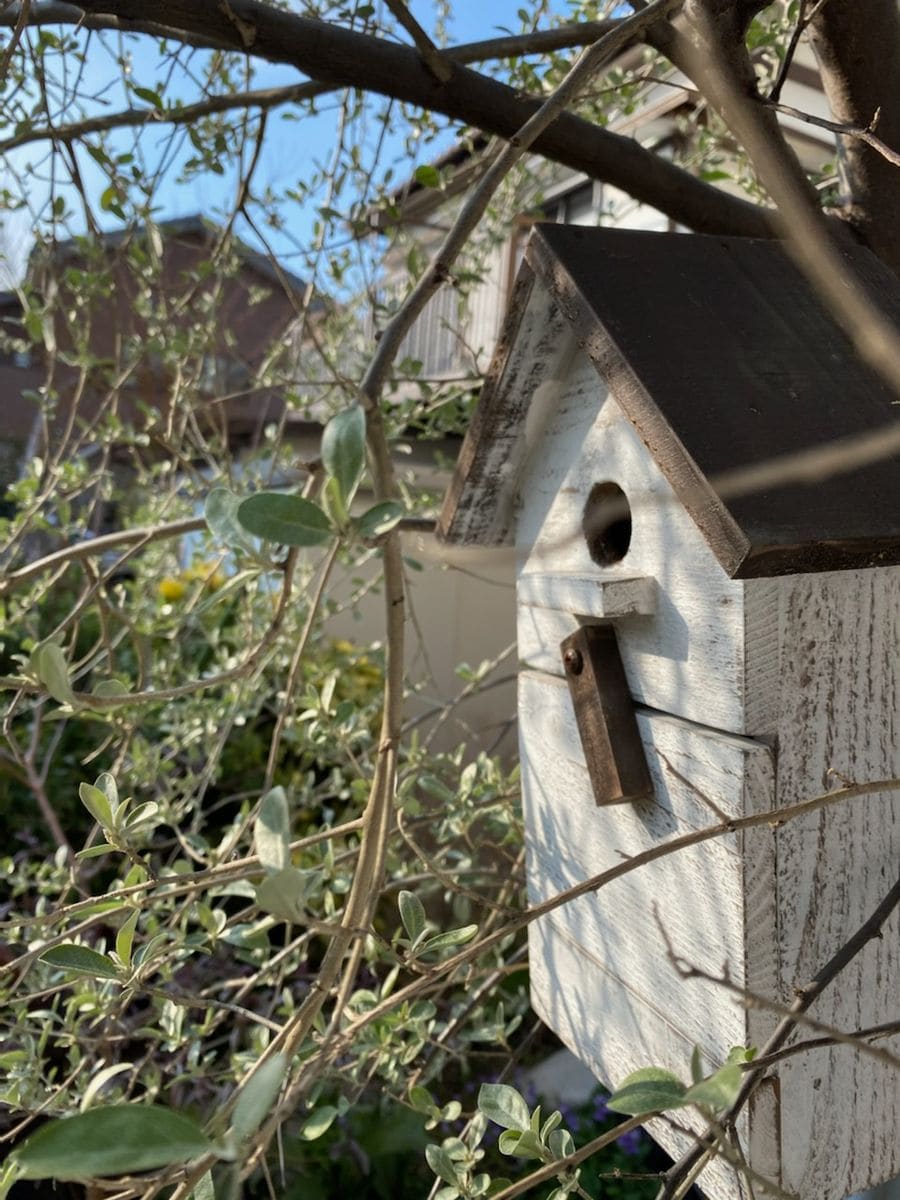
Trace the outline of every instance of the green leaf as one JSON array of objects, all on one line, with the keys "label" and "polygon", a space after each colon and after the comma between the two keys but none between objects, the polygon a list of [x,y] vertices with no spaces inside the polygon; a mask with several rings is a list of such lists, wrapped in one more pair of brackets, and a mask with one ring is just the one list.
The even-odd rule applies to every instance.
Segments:
[{"label": "green leaf", "polygon": [[405,514],[405,507],[399,501],[385,501],[372,506],[356,520],[356,527],[358,535],[365,540],[376,538],[388,532],[398,524]]},{"label": "green leaf", "polygon": [[608,1108],[615,1112],[633,1116],[651,1112],[658,1112],[685,1106],[685,1085],[672,1073],[659,1067],[649,1067],[634,1072],[626,1077],[607,1102]]},{"label": "green leaf", "polygon": [[290,865],[289,812],[284,787],[278,786],[271,789],[261,800],[257,817],[254,826],[254,847],[260,861],[266,870],[274,872],[281,871]]},{"label": "green leaf", "polygon": [[238,506],[237,517],[244,529],[266,541],[298,547],[319,545],[327,541],[333,535],[327,516],[322,509],[310,501],[298,496],[279,493],[262,492],[246,498]]},{"label": "green leaf", "polygon": [[684,1103],[692,1103],[718,1112],[728,1108],[735,1100],[740,1089],[744,1074],[739,1064],[733,1063],[720,1068],[708,1077],[695,1084],[687,1090],[684,1096]]},{"label": "green leaf", "polygon": [[282,1054],[275,1054],[258,1069],[242,1088],[232,1116],[232,1129],[235,1137],[241,1142],[245,1141],[254,1134],[269,1114],[281,1088],[287,1068],[287,1058]]},{"label": "green leaf", "polygon": [[215,538],[226,547],[232,549],[240,549],[250,554],[256,554],[256,547],[238,519],[237,511],[243,499],[225,487],[217,487],[210,491],[205,501],[204,514],[208,527]]},{"label": "green leaf", "polygon": [[102,856],[117,849],[109,843],[103,842],[77,852],[75,856],[76,860],[84,860]]},{"label": "green leaf", "polygon": [[366,426],[365,415],[360,405],[355,405],[338,413],[328,422],[323,433],[321,449],[321,457],[327,473],[337,481],[344,502],[348,507],[362,475],[365,464],[365,444]]},{"label": "green leaf", "polygon": [[51,1122],[32,1135],[13,1153],[22,1179],[85,1180],[89,1178],[132,1173],[187,1161],[212,1151],[212,1145],[197,1125],[186,1117],[162,1107],[130,1104],[94,1108],[72,1117]]},{"label": "green leaf", "polygon": [[537,1136],[530,1130],[522,1131],[509,1129],[503,1132],[498,1141],[498,1147],[501,1153],[511,1156],[530,1158],[542,1158],[542,1146]]},{"label": "green leaf", "polygon": [[433,166],[428,164],[424,164],[416,168],[414,175],[415,181],[422,186],[428,188],[436,188],[440,186],[441,180],[440,172]]},{"label": "green leaf", "polygon": [[398,903],[401,920],[410,942],[416,942],[419,937],[425,929],[427,920],[425,910],[419,898],[413,893],[407,890],[401,890],[398,897]]},{"label": "green leaf", "polygon": [[113,816],[109,800],[102,790],[94,785],[83,782],[79,785],[79,797],[93,818],[104,828],[111,828],[113,821]]},{"label": "green leaf", "polygon": [[427,1163],[433,1172],[446,1183],[455,1186],[458,1182],[458,1175],[453,1162],[446,1150],[439,1146],[432,1144],[427,1144],[425,1151]]},{"label": "green leaf", "polygon": [[59,645],[53,642],[45,642],[36,647],[31,655],[30,662],[32,670],[51,696],[61,704],[75,704],[75,696],[69,679],[68,668],[64,653]]},{"label": "green leaf", "polygon": [[152,105],[160,112],[165,108],[161,97],[159,93],[152,89],[137,86],[133,86],[132,90],[137,97]]},{"label": "green leaf", "polygon": [[132,949],[135,930],[140,913],[136,908],[126,919],[118,931],[116,938],[116,952],[120,959],[126,967],[130,967]]},{"label": "green leaf", "polygon": [[437,1108],[434,1100],[427,1088],[419,1085],[411,1088],[409,1092],[409,1102],[414,1110],[421,1113],[428,1114]]},{"label": "green leaf", "polygon": [[419,948],[419,953],[423,954],[461,945],[471,940],[478,932],[478,925],[473,924],[440,933],[426,940]]},{"label": "green leaf", "polygon": [[92,688],[91,695],[98,698],[114,698],[128,695],[130,690],[127,685],[120,680],[113,678],[98,681]]},{"label": "green leaf", "polygon": [[125,1062],[121,1063],[115,1063],[100,1070],[91,1078],[83,1094],[79,1107],[79,1111],[87,1111],[91,1106],[95,1097],[108,1082],[117,1075],[134,1070],[134,1062]]},{"label": "green leaf", "polygon": [[215,1191],[212,1173],[207,1171],[196,1184],[190,1196],[189,1200],[215,1200]]},{"label": "green leaf", "polygon": [[264,911],[291,923],[299,922],[304,916],[307,900],[315,891],[321,881],[322,873],[320,869],[301,870],[293,867],[287,867],[268,876],[256,887],[256,903]]},{"label": "green leaf", "polygon": [[109,958],[95,950],[79,945],[65,943],[49,949],[39,956],[42,961],[73,974],[115,980],[119,979],[119,972]]},{"label": "green leaf", "polygon": [[530,1125],[530,1113],[527,1103],[516,1089],[506,1084],[482,1084],[479,1091],[477,1104],[478,1110],[495,1123],[508,1130],[527,1130]]},{"label": "green leaf", "polygon": [[115,778],[109,772],[103,772],[97,778],[94,785],[96,789],[100,790],[106,798],[112,811],[118,805],[119,797],[118,788]]},{"label": "green leaf", "polygon": [[307,1141],[315,1140],[320,1137],[326,1132],[338,1115],[337,1107],[326,1105],[315,1110],[306,1121],[300,1130],[300,1136]]},{"label": "green leaf", "polygon": [[555,1129],[549,1134],[548,1145],[549,1149],[554,1158],[560,1159],[567,1157],[575,1151],[575,1144],[572,1135],[568,1129]]}]

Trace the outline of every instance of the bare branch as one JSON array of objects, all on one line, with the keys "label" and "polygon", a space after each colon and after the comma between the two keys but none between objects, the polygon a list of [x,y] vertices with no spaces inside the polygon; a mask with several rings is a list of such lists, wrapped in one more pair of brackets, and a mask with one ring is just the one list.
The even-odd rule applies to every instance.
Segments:
[{"label": "bare branch", "polygon": [[[437,85],[415,49],[287,12],[256,0],[234,0],[227,10],[241,22],[241,30],[253,29],[251,44],[220,5],[198,5],[187,0],[85,0],[80,11],[85,18],[115,17],[119,28],[142,32],[148,19],[191,44],[199,37],[271,61],[291,65],[324,86],[361,88],[415,105],[503,138],[513,138],[538,109],[540,103],[489,77],[454,63],[448,83]],[[699,232],[771,236],[770,214],[748,201],[726,194],[637,143],[565,112],[534,141],[533,148],[541,155],[613,185]]]},{"label": "bare branch", "polygon": [[[869,917],[807,984],[797,989],[797,997],[788,1016],[784,1017],[760,1052],[761,1063],[782,1048],[798,1023],[798,1019],[836,978],[869,941],[880,935],[881,929],[900,902],[900,880],[898,880]],[[686,1153],[668,1173],[666,1183],[660,1194],[659,1200],[673,1200],[679,1193],[680,1186],[706,1151],[704,1144],[698,1144]],[[765,1066],[750,1069],[735,1101],[721,1121],[728,1128],[745,1105],[765,1073]]]},{"label": "bare branch", "polygon": [[874,131],[878,124],[879,110],[877,110],[870,125],[866,127],[855,126],[833,121],[804,112],[785,104],[769,100],[765,102],[782,113],[837,134],[862,140],[893,165],[900,166],[900,153],[887,146],[883,140],[875,136]]},{"label": "bare branch", "polygon": [[414,16],[404,0],[386,0],[388,8],[398,22],[409,34],[427,67],[438,83],[444,84],[450,80],[451,72],[448,63],[442,58],[438,49]]}]

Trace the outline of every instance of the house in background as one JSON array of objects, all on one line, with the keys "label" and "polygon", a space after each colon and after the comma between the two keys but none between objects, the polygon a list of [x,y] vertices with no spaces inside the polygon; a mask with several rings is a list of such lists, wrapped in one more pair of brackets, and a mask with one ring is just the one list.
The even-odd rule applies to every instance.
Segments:
[{"label": "house in background", "polygon": [[[654,231],[677,231],[677,225],[657,210],[636,201],[619,189],[533,156],[527,160],[518,189],[522,208],[507,227],[498,229],[459,263],[464,286],[446,285],[435,295],[405,340],[398,358],[421,363],[418,377],[439,384],[466,383],[475,392],[490,362],[529,233],[536,221]],[[483,174],[488,140],[475,133],[433,162],[442,185],[429,188],[413,175],[369,216],[374,233],[390,238],[384,254],[380,302],[372,318],[376,330],[386,322],[396,298],[408,288],[410,251],[423,262],[437,250],[465,195]],[[691,83],[671,66],[662,76],[656,63],[643,82],[629,87],[622,111],[611,118],[608,128],[688,167],[709,117]],[[834,134],[793,114],[824,118],[831,116],[810,45],[801,41],[780,95],[786,110],[778,117],[803,167],[814,174],[834,160],[838,151]],[[707,163],[696,168],[725,190],[740,192],[741,163],[723,153],[713,172]],[[617,59],[616,70],[640,72],[644,52],[637,47]],[[822,186],[832,188],[836,180],[832,173],[823,178]],[[473,272],[478,282],[465,282]]]},{"label": "house in background", "polygon": [[[220,267],[213,273],[206,264],[225,242],[224,232],[198,215],[137,229],[34,246],[22,290],[0,294],[0,483],[9,484],[31,457],[93,460],[104,446],[108,463],[126,470],[136,458],[145,463],[164,457],[177,429],[180,448],[202,463],[210,441],[233,452],[259,444],[266,425],[282,418],[286,396],[277,371],[265,371],[306,304],[305,282],[233,238],[223,247]],[[308,307],[310,320],[321,319],[326,303],[317,296]],[[35,326],[43,332],[43,345],[34,341]],[[181,364],[176,373],[169,364],[176,356]]]}]

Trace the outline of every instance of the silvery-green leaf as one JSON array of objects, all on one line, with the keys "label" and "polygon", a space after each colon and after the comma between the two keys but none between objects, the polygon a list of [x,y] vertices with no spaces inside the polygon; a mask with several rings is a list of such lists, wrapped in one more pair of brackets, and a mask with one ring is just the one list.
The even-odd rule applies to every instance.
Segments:
[{"label": "silvery-green leaf", "polygon": [[744,1077],[740,1064],[734,1063],[720,1068],[707,1078],[695,1084],[684,1093],[683,1102],[691,1103],[720,1112],[728,1108],[736,1099]]},{"label": "silvery-green leaf", "polygon": [[338,1115],[338,1110],[334,1106],[326,1105],[318,1108],[312,1113],[301,1128],[300,1135],[304,1140],[309,1141],[315,1140],[320,1137],[326,1132]]},{"label": "silvery-green leaf", "polygon": [[365,414],[358,404],[337,413],[328,423],[323,433],[321,451],[322,461],[328,475],[337,480],[344,503],[349,506],[365,467],[365,443],[366,427]]},{"label": "silvery-green leaf", "polygon": [[482,1084],[479,1090],[477,1103],[479,1111],[491,1120],[505,1129],[525,1131],[530,1125],[530,1113],[527,1103],[518,1091],[510,1085],[496,1083]]},{"label": "silvery-green leaf", "polygon": [[113,815],[107,795],[97,786],[82,782],[79,786],[79,796],[82,802],[89,812],[101,826],[108,829],[113,825]]},{"label": "silvery-green leaf", "polygon": [[225,547],[231,549],[240,549],[250,554],[255,554],[255,545],[238,519],[237,511],[243,499],[225,487],[215,487],[209,493],[205,501],[204,514],[207,524],[214,537]]},{"label": "silvery-green leaf", "polygon": [[373,506],[356,519],[356,528],[360,537],[365,540],[372,539],[387,533],[398,524],[405,514],[405,507],[399,501],[384,501]]},{"label": "silvery-green leaf", "polygon": [[40,954],[40,960],[50,965],[64,970],[71,974],[114,980],[119,979],[119,973],[112,961],[104,955],[90,948],[75,944],[65,943],[49,949]]},{"label": "silvery-green leaf", "polygon": [[277,785],[262,797],[254,827],[254,847],[261,863],[269,871],[281,871],[290,864],[289,811],[286,795],[283,787]]},{"label": "silvery-green leaf", "polygon": [[455,1185],[458,1177],[453,1161],[448,1154],[442,1147],[429,1143],[426,1147],[426,1159],[431,1170],[441,1179],[448,1184]]},{"label": "silvery-green leaf", "polygon": [[305,912],[306,902],[317,888],[322,878],[322,871],[317,869],[303,870],[292,867],[288,867],[267,876],[256,888],[256,902],[262,910],[272,915],[293,923],[301,921]]},{"label": "silvery-green leaf", "polygon": [[242,1088],[235,1106],[232,1119],[232,1132],[239,1143],[245,1141],[254,1134],[269,1114],[281,1088],[287,1068],[287,1058],[281,1054],[275,1054],[258,1068]]},{"label": "silvery-green leaf", "polygon": [[85,1111],[90,1108],[94,1099],[108,1082],[117,1075],[134,1069],[134,1062],[124,1062],[113,1064],[101,1069],[92,1077],[85,1090],[79,1106],[80,1111]]},{"label": "silvery-green leaf", "polygon": [[31,667],[38,679],[44,686],[50,695],[61,704],[75,704],[75,696],[69,679],[68,666],[65,656],[60,646],[54,642],[45,642],[36,647],[31,656]]},{"label": "silvery-green leaf", "polygon": [[91,688],[91,695],[98,698],[114,698],[128,695],[130,690],[127,685],[120,680],[115,678],[104,679],[99,681]]},{"label": "silvery-green leaf", "polygon": [[419,952],[423,954],[465,944],[478,934],[478,926],[473,924],[438,934],[425,940],[419,948]]},{"label": "silvery-green leaf", "polygon": [[242,501],[238,508],[238,520],[245,529],[266,541],[296,547],[321,545],[332,537],[331,525],[325,512],[311,501],[299,496],[273,492],[260,492]]},{"label": "silvery-green leaf", "polygon": [[415,943],[425,929],[427,920],[425,910],[419,898],[413,893],[407,890],[401,890],[398,897],[398,904],[402,923],[410,941]]},{"label": "silvery-green leaf", "polygon": [[132,948],[136,926],[139,916],[139,910],[135,909],[126,919],[118,931],[116,938],[116,953],[126,967],[130,967]]},{"label": "silvery-green leaf", "polygon": [[210,1151],[213,1147],[200,1128],[186,1116],[158,1106],[125,1104],[94,1108],[69,1118],[50,1122],[28,1138],[14,1153],[20,1177],[26,1179],[84,1180],[103,1176],[127,1174],[188,1161]]},{"label": "silvery-green leaf", "polygon": [[684,1084],[672,1072],[656,1067],[647,1067],[632,1073],[625,1078],[607,1102],[607,1107],[615,1112],[631,1116],[683,1107],[686,1089]]}]

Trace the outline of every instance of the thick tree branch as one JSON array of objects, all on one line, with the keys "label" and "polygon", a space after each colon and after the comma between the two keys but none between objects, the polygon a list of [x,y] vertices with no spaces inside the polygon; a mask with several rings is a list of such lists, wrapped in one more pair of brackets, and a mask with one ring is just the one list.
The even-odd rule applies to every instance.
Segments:
[{"label": "thick tree branch", "polygon": [[[190,0],[85,0],[81,11],[88,17],[116,18],[122,28],[139,30],[148,20],[191,42],[199,36],[270,61],[289,64],[323,85],[362,88],[439,113],[470,126],[509,140],[538,109],[540,101],[523,98],[512,88],[454,63],[448,83],[437,83],[415,49],[298,16],[253,0],[233,0],[227,5],[199,5]],[[751,203],[726,194],[640,146],[637,142],[565,113],[537,139],[532,149],[544,156],[613,185],[699,232],[771,236],[770,214]]]},{"label": "thick tree branch", "polygon": [[[880,140],[893,148],[900,148],[900,7],[895,0],[828,0],[810,24],[811,39],[820,63],[824,89],[837,122],[848,126],[876,131]],[[900,223],[897,219],[897,190],[900,183],[897,167],[883,157],[873,145],[852,135],[843,138],[842,164],[850,217],[871,249],[900,275]]]},{"label": "thick tree branch", "polygon": [[[151,124],[187,124],[205,117],[235,110],[254,108],[264,111],[291,103],[301,103],[334,91],[331,85],[305,82],[298,84],[215,95],[193,104],[172,106],[162,111],[145,106],[90,117],[60,125],[36,125],[0,142],[0,153],[34,142],[51,139],[57,142],[72,142],[92,133]],[[619,21],[586,22],[523,34],[461,44],[438,52],[441,57],[462,64],[533,55],[590,44],[617,26]],[[55,21],[48,19],[45,5],[40,9],[41,19],[30,21],[32,25],[59,23],[58,5],[53,5]],[[109,28],[104,19],[92,18],[83,21],[86,27]],[[13,25],[15,16],[4,12],[0,17],[0,27]],[[64,9],[79,13],[71,5],[64,5]]]}]

